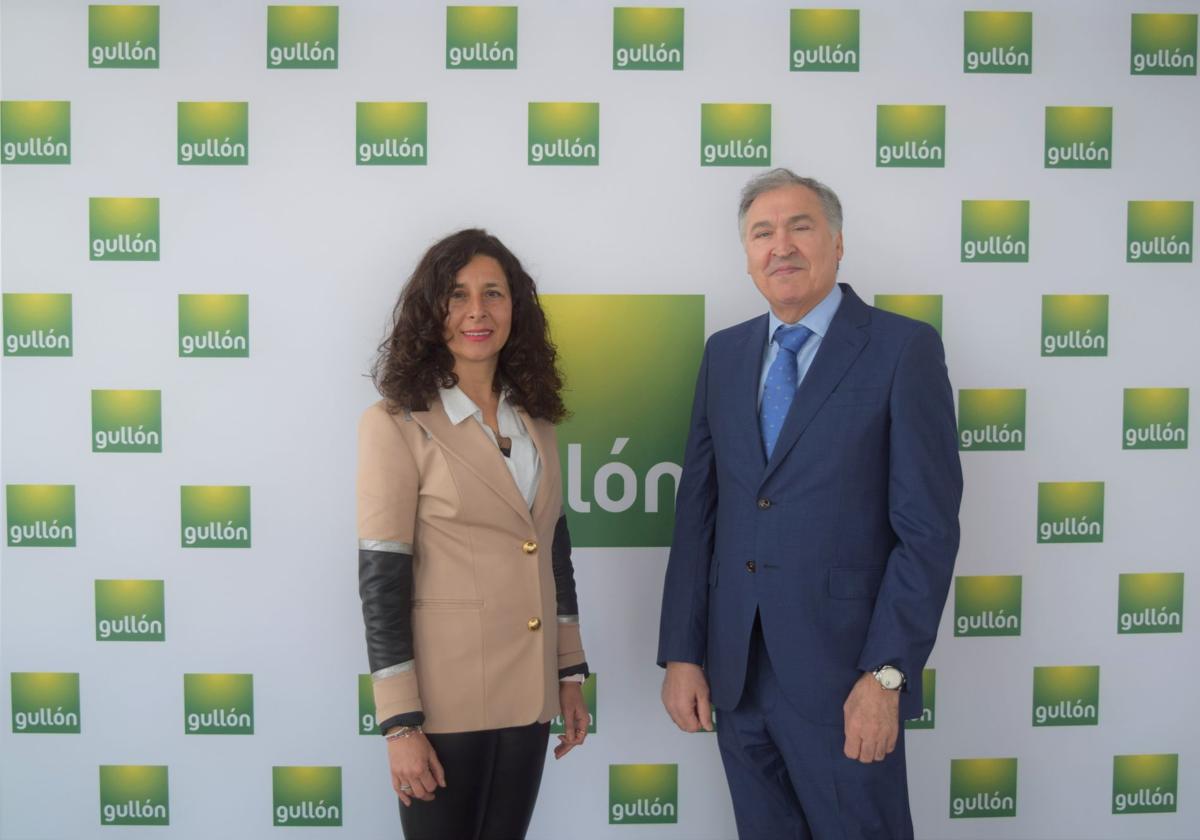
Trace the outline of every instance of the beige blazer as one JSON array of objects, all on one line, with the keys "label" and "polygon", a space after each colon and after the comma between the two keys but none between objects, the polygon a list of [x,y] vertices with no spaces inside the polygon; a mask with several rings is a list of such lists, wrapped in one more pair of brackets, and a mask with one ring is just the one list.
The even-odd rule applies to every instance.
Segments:
[{"label": "beige blazer", "polygon": [[413,711],[424,711],[426,731],[440,733],[502,728],[546,721],[559,714],[559,669],[585,662],[577,619],[558,621],[551,553],[555,525],[562,511],[561,477],[554,425],[520,412],[539,453],[543,470],[532,510],[525,503],[496,446],[475,420],[453,425],[436,397],[428,410],[389,414],[381,401],[366,411],[360,423],[357,492],[359,538],[413,546],[413,668],[374,682],[377,721]]}]

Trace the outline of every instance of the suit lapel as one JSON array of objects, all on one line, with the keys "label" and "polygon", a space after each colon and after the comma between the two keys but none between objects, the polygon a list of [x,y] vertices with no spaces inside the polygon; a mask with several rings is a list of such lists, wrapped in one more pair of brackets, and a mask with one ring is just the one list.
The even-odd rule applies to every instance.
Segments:
[{"label": "suit lapel", "polygon": [[768,316],[764,315],[752,322],[736,358],[733,410],[736,414],[731,428],[747,431],[739,436],[745,448],[745,463],[757,476],[767,464],[760,429],[758,405],[759,384],[761,379],[763,355],[767,340]]},{"label": "suit lapel", "polygon": [[868,342],[868,336],[864,328],[870,319],[869,310],[847,286],[843,286],[844,297],[789,410],[772,455],[763,474],[763,483],[768,479],[798,440]]},{"label": "suit lapel", "polygon": [[513,508],[525,520],[532,525],[531,513],[519,491],[498,449],[478,423],[470,418],[456,425],[451,423],[439,399],[430,400],[430,408],[426,411],[413,411],[412,415],[442,447],[445,452],[462,463],[487,486]]}]

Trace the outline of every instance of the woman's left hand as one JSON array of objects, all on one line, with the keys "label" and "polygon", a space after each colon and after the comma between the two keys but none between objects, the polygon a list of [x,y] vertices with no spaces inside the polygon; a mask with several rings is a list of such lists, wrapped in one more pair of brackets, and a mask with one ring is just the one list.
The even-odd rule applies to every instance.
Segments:
[{"label": "woman's left hand", "polygon": [[590,721],[590,714],[583,696],[581,682],[560,682],[560,702],[563,721],[564,734],[558,736],[560,742],[554,749],[555,758],[560,759],[576,746],[581,745],[586,737]]}]

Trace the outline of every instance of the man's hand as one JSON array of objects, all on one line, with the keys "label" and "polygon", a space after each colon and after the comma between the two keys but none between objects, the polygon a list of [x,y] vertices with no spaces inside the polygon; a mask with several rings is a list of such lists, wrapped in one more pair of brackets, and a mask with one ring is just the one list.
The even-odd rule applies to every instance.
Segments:
[{"label": "man's hand", "polygon": [[844,754],[849,758],[865,763],[882,760],[895,749],[899,732],[899,691],[883,689],[872,673],[864,673],[855,684],[843,706],[845,735]]},{"label": "man's hand", "polygon": [[679,728],[686,732],[698,732],[701,728],[712,732],[712,716],[708,683],[700,666],[684,662],[668,662],[662,689],[662,701],[669,715]]},{"label": "man's hand", "polygon": [[581,745],[585,740],[590,722],[590,714],[582,694],[582,683],[568,681],[559,683],[560,703],[564,733],[558,736],[559,743],[554,749],[555,758],[560,759],[576,746]]}]

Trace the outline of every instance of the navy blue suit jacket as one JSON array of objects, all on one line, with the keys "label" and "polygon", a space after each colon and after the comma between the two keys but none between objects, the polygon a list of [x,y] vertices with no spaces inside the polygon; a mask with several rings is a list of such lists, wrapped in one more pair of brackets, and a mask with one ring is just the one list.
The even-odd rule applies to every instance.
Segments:
[{"label": "navy blue suit jacket", "polygon": [[844,296],[787,416],[771,460],[766,459],[759,429],[757,401],[768,319],[765,315],[713,334],[707,342],[697,381],[689,438],[677,498],[674,536],[664,586],[658,662],[681,661],[704,665],[717,709],[736,707],[745,681],[749,641],[755,614],[759,614],[772,665],[787,696],[804,716],[819,723],[842,724],[842,705],[860,674],[888,663],[898,667],[909,678],[899,706],[903,719],[921,715],[921,673],[935,640],[959,542],[958,512],[962,489],[953,400],[939,334],[927,324],[869,307],[843,284]]}]

